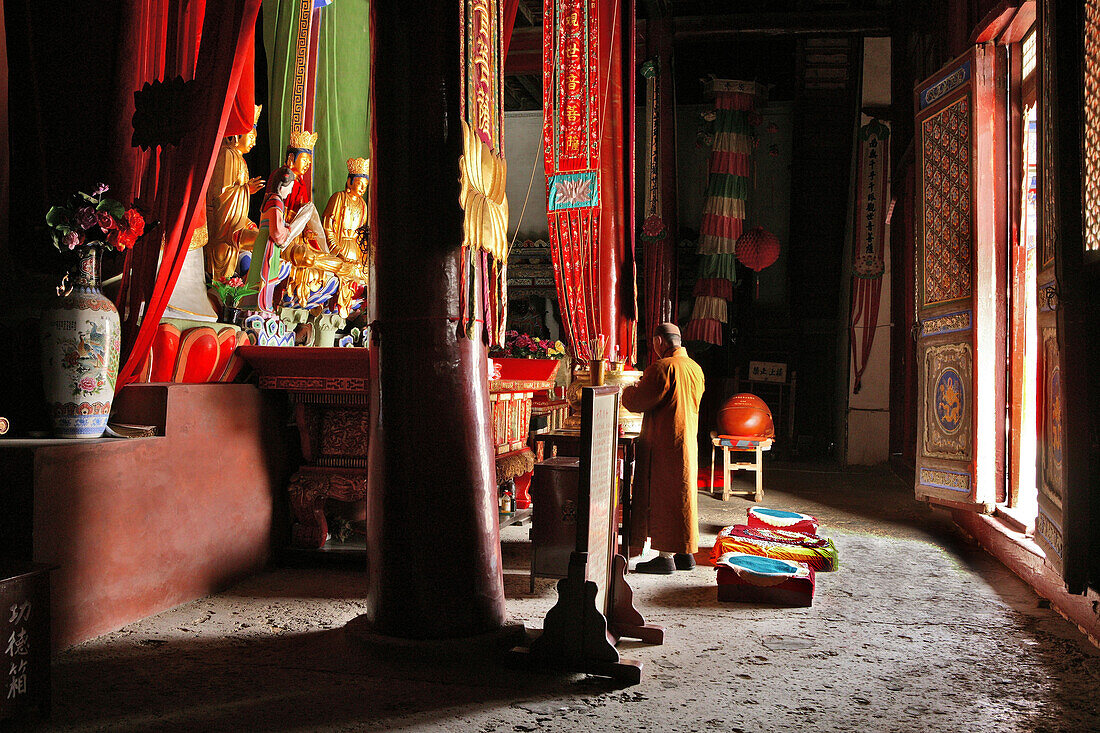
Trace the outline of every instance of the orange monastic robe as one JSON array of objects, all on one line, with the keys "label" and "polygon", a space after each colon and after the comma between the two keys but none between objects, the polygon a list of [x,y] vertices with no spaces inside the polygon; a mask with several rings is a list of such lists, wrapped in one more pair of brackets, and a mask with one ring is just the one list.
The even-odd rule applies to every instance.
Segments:
[{"label": "orange monastic robe", "polygon": [[644,413],[637,458],[632,516],[632,547],[640,547],[648,535],[655,550],[673,553],[696,553],[698,549],[697,486],[698,460],[698,413],[704,387],[704,376],[700,366],[690,358],[685,348],[676,348],[672,355],[650,364],[637,384],[624,388],[621,402],[629,411]]}]

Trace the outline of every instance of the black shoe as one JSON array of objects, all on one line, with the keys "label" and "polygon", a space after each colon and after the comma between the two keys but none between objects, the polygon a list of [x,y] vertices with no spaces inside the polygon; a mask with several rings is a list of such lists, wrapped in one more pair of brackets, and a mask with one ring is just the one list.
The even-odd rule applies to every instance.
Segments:
[{"label": "black shoe", "polygon": [[673,573],[676,566],[672,558],[659,556],[646,562],[638,563],[634,572],[652,574],[661,574],[668,575]]},{"label": "black shoe", "polygon": [[696,563],[693,555],[688,553],[676,553],[674,556],[674,563],[676,570],[691,570],[695,568]]}]

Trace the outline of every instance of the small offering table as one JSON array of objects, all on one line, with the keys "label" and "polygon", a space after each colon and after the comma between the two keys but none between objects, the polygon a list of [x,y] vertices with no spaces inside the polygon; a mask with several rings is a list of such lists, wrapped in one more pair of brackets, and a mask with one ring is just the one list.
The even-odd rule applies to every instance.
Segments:
[{"label": "small offering table", "polygon": [[297,547],[320,549],[327,539],[328,529],[323,509],[327,498],[350,502],[366,499],[369,422],[369,351],[364,348],[325,348],[242,346],[236,352],[259,373],[259,388],[286,391],[293,406],[300,438],[303,463],[289,481],[288,492],[296,520],[292,530],[292,544]]},{"label": "small offering table", "polygon": [[[620,463],[617,475],[620,482],[619,489],[619,505],[621,509],[621,539],[620,552],[625,558],[629,558],[629,543],[631,524],[631,514],[636,453],[636,445],[639,434],[630,432],[617,436],[617,453]],[[562,429],[532,436],[535,446],[536,461],[540,462],[546,458],[560,456],[579,456],[581,447],[581,432]],[[546,455],[546,446],[550,447],[550,454]]]}]

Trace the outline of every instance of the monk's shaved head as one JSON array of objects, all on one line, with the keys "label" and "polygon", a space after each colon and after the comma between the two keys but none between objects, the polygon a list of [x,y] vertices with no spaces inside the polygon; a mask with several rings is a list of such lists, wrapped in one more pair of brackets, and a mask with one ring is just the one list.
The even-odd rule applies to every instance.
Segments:
[{"label": "monk's shaved head", "polygon": [[682,342],[681,333],[679,328],[675,323],[666,322],[657,325],[654,331],[654,337],[659,338],[668,345],[674,347],[679,347]]}]

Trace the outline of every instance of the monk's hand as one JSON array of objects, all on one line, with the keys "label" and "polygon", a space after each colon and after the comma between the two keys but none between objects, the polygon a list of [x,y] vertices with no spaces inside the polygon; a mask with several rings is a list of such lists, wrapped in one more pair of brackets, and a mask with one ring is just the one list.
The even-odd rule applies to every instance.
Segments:
[{"label": "monk's hand", "polygon": [[250,179],[247,184],[249,193],[254,194],[262,190],[265,185],[265,181],[261,177],[257,176]]}]

